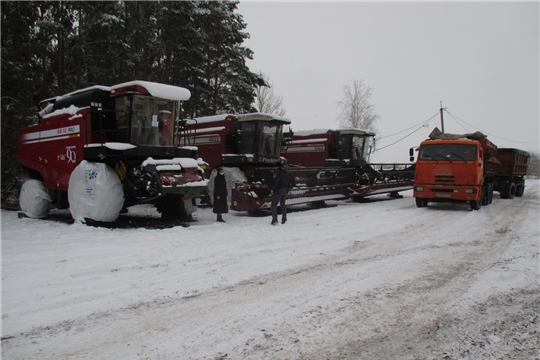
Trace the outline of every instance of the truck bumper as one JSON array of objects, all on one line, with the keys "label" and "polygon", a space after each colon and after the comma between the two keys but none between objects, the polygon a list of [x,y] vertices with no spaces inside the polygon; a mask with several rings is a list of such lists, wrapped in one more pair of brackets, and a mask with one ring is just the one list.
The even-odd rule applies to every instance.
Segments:
[{"label": "truck bumper", "polygon": [[482,187],[479,185],[464,185],[460,186],[450,185],[415,184],[413,194],[414,198],[421,198],[432,201],[474,201],[480,199],[482,196]]}]

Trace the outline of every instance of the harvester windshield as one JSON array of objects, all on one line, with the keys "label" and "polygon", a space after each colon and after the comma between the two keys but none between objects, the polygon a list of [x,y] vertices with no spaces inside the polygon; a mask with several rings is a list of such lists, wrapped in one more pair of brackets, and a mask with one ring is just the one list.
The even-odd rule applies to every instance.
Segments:
[{"label": "harvester windshield", "polygon": [[280,158],[281,142],[283,134],[283,123],[264,121],[246,121],[241,123],[242,130],[241,131],[242,136],[241,151],[242,154],[252,154],[259,157]]},{"label": "harvester windshield", "polygon": [[175,114],[176,102],[145,95],[132,94],[116,98],[116,110],[118,121],[118,127],[120,131],[129,136],[129,142],[136,145],[167,146],[172,145],[173,139],[173,121]]},{"label": "harvester windshield", "polygon": [[341,132],[338,144],[339,144],[338,155],[340,159],[361,160],[368,161],[369,157],[369,150],[373,140],[373,134],[369,133],[356,134],[354,133],[347,133]]}]

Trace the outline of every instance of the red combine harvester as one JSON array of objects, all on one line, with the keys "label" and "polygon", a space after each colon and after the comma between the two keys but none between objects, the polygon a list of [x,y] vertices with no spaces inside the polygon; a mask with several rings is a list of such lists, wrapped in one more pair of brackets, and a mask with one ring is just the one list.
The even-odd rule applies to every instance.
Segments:
[{"label": "red combine harvester", "polygon": [[287,205],[306,204],[319,204],[325,200],[353,198],[358,199],[375,194],[390,193],[396,195],[400,191],[412,189],[413,169],[410,165],[400,164],[367,164],[366,160],[374,133],[353,129],[304,132],[284,134],[283,126],[291,123],[288,119],[268,114],[255,113],[240,115],[220,115],[188,120],[185,128],[188,133],[182,138],[189,139],[194,138],[200,154],[210,165],[212,172],[207,174],[209,178],[209,194],[213,189],[213,179],[216,173],[215,168],[222,165],[225,169],[227,184],[230,191],[231,209],[238,211],[256,211],[270,208],[271,199],[268,187],[274,165],[290,163],[287,170],[296,181],[287,198]]},{"label": "red combine harvester", "polygon": [[349,198],[356,200],[373,195],[388,193],[392,196],[398,196],[398,192],[412,189],[413,183],[414,165],[406,164],[372,164],[368,163],[370,152],[373,146],[373,140],[375,133],[359,129],[321,129],[295,132],[292,141],[288,142],[282,149],[281,155],[286,158],[289,165],[289,172],[293,174],[299,187],[292,195],[299,196],[301,202],[303,196],[307,201],[316,194],[324,195],[328,199],[336,199]]},{"label": "red combine harvester", "polygon": [[290,120],[274,115],[259,113],[251,113],[240,115],[219,115],[186,120],[184,133],[180,134],[182,139],[186,141],[186,145],[193,145],[198,148],[200,156],[210,165],[207,171],[209,196],[212,200],[213,183],[216,173],[216,167],[221,166],[225,169],[225,174],[228,188],[230,192],[231,209],[240,211],[247,210],[242,207],[239,202],[243,194],[238,192],[238,187],[251,189],[249,192],[256,202],[269,196],[268,181],[272,179],[274,166],[285,161],[279,157],[283,139],[283,126],[290,124]]},{"label": "red combine harvester", "polygon": [[[36,217],[43,217],[43,203],[54,201],[59,208],[69,208],[75,219],[85,218],[100,221],[114,221],[122,208],[143,203],[153,203],[165,219],[184,219],[190,215],[192,208],[190,199],[206,191],[207,183],[203,176],[202,163],[195,147],[179,147],[173,140],[181,102],[190,98],[189,90],[179,87],[142,81],[133,81],[113,86],[94,86],[42,101],[38,124],[19,130],[17,159],[38,185],[38,189],[22,186],[21,199],[25,198],[26,212]],[[38,195],[40,186],[44,188],[46,196]]]}]

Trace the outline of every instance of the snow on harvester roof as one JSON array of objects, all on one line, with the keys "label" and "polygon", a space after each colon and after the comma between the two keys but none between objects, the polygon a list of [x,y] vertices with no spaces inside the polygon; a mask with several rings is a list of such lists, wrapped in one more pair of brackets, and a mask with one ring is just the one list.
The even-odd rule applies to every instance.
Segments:
[{"label": "snow on harvester roof", "polygon": [[275,120],[289,124],[292,122],[287,118],[276,115],[263,113],[247,113],[249,114],[244,114],[236,115],[239,121],[243,121],[262,120],[270,121]]},{"label": "snow on harvester roof", "polygon": [[247,114],[234,115],[232,114],[225,114],[213,115],[204,117],[200,117],[192,119],[187,119],[187,124],[193,124],[197,123],[200,124],[212,122],[221,121],[225,119],[230,116],[235,117],[240,121],[245,121],[262,120],[269,121],[276,120],[290,125],[291,121],[287,118],[276,115],[263,113],[249,113]]},{"label": "snow on harvester roof", "polygon": [[41,101],[40,104],[43,107],[55,102],[63,98],[94,90],[112,91],[113,90],[137,85],[145,88],[152,96],[174,101],[181,100],[179,101],[189,100],[191,94],[189,90],[181,87],[151,82],[137,80],[116,85],[110,87],[101,85],[96,85],[78,90],[59,96],[46,99]]},{"label": "snow on harvester roof", "polygon": [[182,101],[187,100],[192,96],[189,90],[181,87],[158,83],[137,80],[112,86],[111,89],[113,90],[133,86],[141,86],[145,88],[152,96],[164,99],[176,101],[178,100]]},{"label": "snow on harvester roof", "polygon": [[330,131],[340,132],[342,134],[351,134],[366,135],[373,136],[377,135],[373,132],[361,129],[355,128],[348,128],[346,129],[324,129],[304,130],[296,131],[294,132],[294,136],[304,136],[319,135],[328,133]]}]

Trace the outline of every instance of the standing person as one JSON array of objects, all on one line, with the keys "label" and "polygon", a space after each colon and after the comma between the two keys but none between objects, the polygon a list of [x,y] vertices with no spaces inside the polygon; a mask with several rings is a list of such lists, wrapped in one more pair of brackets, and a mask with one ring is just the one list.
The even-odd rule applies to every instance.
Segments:
[{"label": "standing person", "polygon": [[282,164],[275,167],[273,181],[270,188],[270,192],[273,197],[271,204],[272,220],[271,225],[277,225],[278,222],[277,217],[277,206],[279,202],[281,210],[282,216],[282,225],[287,221],[287,215],[285,202],[289,184],[289,175],[285,169],[284,169]]},{"label": "standing person", "polygon": [[216,176],[214,180],[213,203],[213,213],[217,214],[217,222],[225,222],[222,217],[222,214],[228,213],[227,196],[227,190],[225,177],[224,172],[224,168],[220,167]]}]

